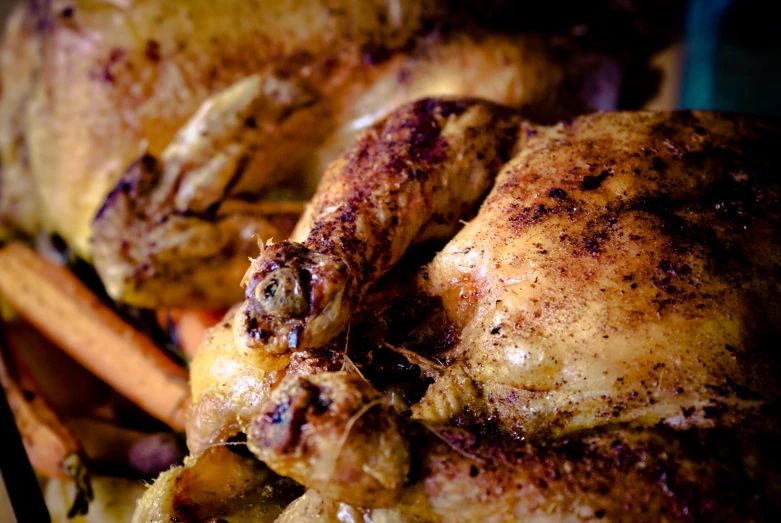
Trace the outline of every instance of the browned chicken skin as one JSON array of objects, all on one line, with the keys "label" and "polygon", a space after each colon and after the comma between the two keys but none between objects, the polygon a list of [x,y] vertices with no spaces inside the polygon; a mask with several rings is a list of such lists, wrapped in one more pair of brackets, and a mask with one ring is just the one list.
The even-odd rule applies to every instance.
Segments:
[{"label": "browned chicken skin", "polygon": [[[781,508],[781,469],[774,441],[779,437],[777,341],[781,314],[778,173],[773,147],[781,134],[776,124],[745,117],[701,112],[597,114],[546,128],[525,123],[510,110],[476,100],[425,100],[401,109],[380,125],[403,121],[406,149],[391,167],[350,186],[350,169],[388,166],[386,152],[399,145],[399,133],[369,131],[332,167],[294,239],[305,240],[308,248],[286,242],[285,251],[312,259],[326,254],[359,283],[335,327],[305,354],[317,360],[339,351],[346,371],[287,376],[264,394],[254,422],[243,423],[249,449],[272,469],[313,489],[280,515],[280,521],[334,521],[351,515],[369,521],[654,521],[771,521]],[[424,265],[415,281],[392,267],[419,237],[439,201],[449,201],[453,184],[463,183],[465,174],[496,182],[474,218]],[[223,335],[234,329],[238,342],[229,358],[289,358],[301,349],[282,343],[279,348],[247,343],[247,307],[265,306],[254,291]],[[271,303],[312,309],[310,295],[345,278],[302,278],[295,264],[290,277]],[[395,403],[396,386],[383,371],[394,356],[407,361],[427,389]],[[371,305],[395,277],[410,311]],[[503,137],[514,157],[501,166],[463,136],[484,144]],[[382,252],[371,271],[352,273],[357,240],[366,253]],[[249,269],[245,282],[292,268],[272,258]],[[415,285],[432,299],[428,314],[413,312]],[[475,114],[498,114],[508,124],[482,127]],[[439,148],[444,162],[424,167],[421,152]],[[411,194],[429,205],[395,203]],[[350,211],[344,220],[334,221],[335,208]],[[447,224],[469,210],[458,205]],[[376,324],[377,338],[367,334],[366,324]],[[446,113],[449,126],[431,126]],[[431,142],[414,138],[429,131]]]},{"label": "browned chicken skin", "polygon": [[286,242],[266,245],[245,276],[246,301],[237,318],[237,331],[240,343],[273,353],[322,347],[344,328],[356,303],[377,278],[392,268],[412,243],[451,236],[459,221],[471,213],[478,199],[486,193],[498,168],[511,157],[519,128],[519,115],[507,108],[483,102],[441,102],[424,100],[404,107],[370,129],[331,166],[324,176],[321,191],[317,194],[294,236],[311,227],[304,243]]},{"label": "browned chicken skin", "polygon": [[[524,109],[533,119],[548,121],[596,110],[618,108],[626,70],[646,61],[644,48],[628,53],[621,42],[613,54],[585,48],[581,38],[528,33],[537,12],[515,13],[500,32],[475,21],[484,10],[449,0],[303,1],[225,2],[136,0],[119,5],[84,1],[49,0],[22,5],[11,20],[1,52],[3,89],[0,105],[0,148],[4,171],[0,192],[0,225],[33,234],[40,229],[59,233],[77,254],[93,261],[112,298],[145,307],[229,306],[242,298],[238,282],[250,255],[257,254],[255,238],[286,238],[301,207],[287,204],[308,199],[324,169],[359,132],[399,105],[426,96],[478,96]],[[639,101],[624,104],[628,109],[640,106]]]}]

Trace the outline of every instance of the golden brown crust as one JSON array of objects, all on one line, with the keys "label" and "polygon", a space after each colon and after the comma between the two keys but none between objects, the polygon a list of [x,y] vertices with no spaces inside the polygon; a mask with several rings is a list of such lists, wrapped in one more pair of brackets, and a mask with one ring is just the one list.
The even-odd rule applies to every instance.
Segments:
[{"label": "golden brown crust", "polygon": [[[523,124],[510,112],[516,127],[484,126],[481,140],[517,142],[520,152],[505,165],[476,216],[411,280],[407,272],[387,273],[376,294],[354,294],[347,315],[358,337],[349,358],[347,333],[319,347],[319,353],[339,352],[345,371],[332,373],[320,366],[286,378],[265,399],[249,435],[251,450],[274,469],[318,490],[290,508],[287,519],[298,514],[324,521],[351,514],[392,521],[576,521],[580,520],[687,521],[772,520],[781,507],[779,468],[779,366],[774,342],[780,334],[781,259],[778,163],[773,148],[780,135],[777,123],[717,113],[612,113],[586,116],[548,128]],[[459,171],[451,166],[476,151],[456,141],[435,163],[448,183],[427,183],[425,173],[408,177],[384,166],[428,158],[383,143],[368,134],[328,174],[313,205],[306,246],[290,242],[271,245],[252,269],[299,269],[295,263],[342,263],[342,272],[321,272],[320,289],[343,288],[345,280],[368,282],[395,264],[433,213],[453,205]],[[383,402],[381,391],[391,398],[399,386],[380,374],[385,349],[419,370],[414,379],[431,386],[413,407]],[[283,270],[269,298],[254,291],[247,298],[298,311],[300,295],[296,280]],[[407,303],[441,304],[448,317],[412,313],[407,324],[393,320],[395,306],[379,307],[377,302],[406,296]],[[408,105],[398,139],[419,144],[417,130],[430,128],[431,119],[415,119]],[[427,346],[437,333],[448,340],[439,348]],[[358,249],[378,268],[362,268]],[[398,204],[408,194],[426,204]],[[396,294],[380,292],[397,278]],[[357,172],[380,172],[367,183]],[[377,462],[387,474],[371,474]],[[344,220],[342,205],[353,214]]]},{"label": "golden brown crust", "polygon": [[[454,101],[425,99],[405,106],[371,128],[331,166],[324,176],[322,188],[311,204],[311,229],[303,245],[287,242],[267,245],[245,275],[246,301],[237,318],[237,341],[250,348],[259,347],[272,353],[321,348],[343,329],[358,301],[369,287],[398,261],[410,245],[430,239],[448,237],[489,188],[497,170],[510,156],[516,144],[520,117],[514,110],[476,99]],[[289,310],[294,304],[289,299],[281,310],[270,302],[277,291],[282,272],[288,273],[302,290],[305,302],[299,313]]]},{"label": "golden brown crust", "polygon": [[352,505],[379,508],[393,507],[398,502],[407,481],[410,468],[408,441],[402,434],[395,412],[372,386],[358,375],[344,372],[332,372],[309,376],[290,376],[284,379],[272,393],[248,433],[248,448],[261,460],[279,474],[292,478],[309,488],[316,489],[328,498],[335,499]]},{"label": "golden brown crust", "polygon": [[[717,413],[778,397],[778,361],[773,345],[779,323],[781,274],[774,268],[781,257],[777,239],[779,219],[777,165],[772,148],[779,135],[774,125],[752,119],[709,113],[638,113],[589,115],[542,132],[503,170],[480,212],[429,265],[427,285],[462,326],[463,370],[478,384],[483,399],[469,408],[506,419],[517,431],[557,431],[623,420],[665,421],[674,425],[709,424]],[[419,416],[437,420],[437,387],[420,408]]]}]

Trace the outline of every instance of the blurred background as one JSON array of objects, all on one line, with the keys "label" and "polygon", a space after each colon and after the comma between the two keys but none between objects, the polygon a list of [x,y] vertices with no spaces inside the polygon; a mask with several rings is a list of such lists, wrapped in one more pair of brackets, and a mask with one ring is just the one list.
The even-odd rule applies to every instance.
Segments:
[{"label": "blurred background", "polygon": [[[660,53],[654,63],[665,73],[665,80],[655,99],[649,104],[649,108],[692,108],[733,111],[780,116],[781,112],[781,98],[777,94],[781,88],[781,33],[778,29],[775,14],[778,3],[765,0],[690,0],[677,2],[658,1],[656,17],[676,25],[679,11],[683,5],[683,31],[679,42]],[[514,0],[493,0],[497,5],[510,6],[513,12],[530,10],[534,16],[538,10],[550,11],[551,8],[539,7],[539,3]],[[10,11],[21,0],[0,0],[0,22],[4,22]],[[609,4],[621,6],[632,4],[632,0],[609,0]],[[545,2],[549,7],[557,2]],[[606,3],[602,0],[597,0],[592,3]],[[582,6],[593,2],[582,2]]]}]

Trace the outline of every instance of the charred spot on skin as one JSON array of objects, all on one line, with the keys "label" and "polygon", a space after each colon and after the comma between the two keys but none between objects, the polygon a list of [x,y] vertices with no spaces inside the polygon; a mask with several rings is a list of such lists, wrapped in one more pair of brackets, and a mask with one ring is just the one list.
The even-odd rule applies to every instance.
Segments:
[{"label": "charred spot on skin", "polygon": [[260,328],[258,320],[252,313],[248,311],[247,314],[247,330],[250,337],[254,340],[260,342],[264,341],[267,337],[267,333],[264,329]]},{"label": "charred spot on skin", "polygon": [[319,388],[307,380],[300,380],[298,386],[294,386],[282,400],[275,404],[270,410],[263,413],[256,423],[254,433],[255,439],[259,441],[261,445],[280,453],[293,449],[298,441],[302,427],[306,422],[306,416],[311,406],[317,402],[320,395]]},{"label": "charred spot on skin", "polygon": [[549,191],[548,195],[550,198],[558,200],[562,200],[566,199],[567,195],[567,194],[563,189],[559,188],[553,188]]},{"label": "charred spot on skin", "polygon": [[652,169],[656,171],[660,172],[665,170],[667,166],[665,162],[658,156],[655,156],[652,160]]},{"label": "charred spot on skin", "polygon": [[581,190],[585,191],[589,191],[598,189],[607,177],[609,177],[612,171],[606,170],[602,170],[598,175],[592,176],[588,176],[584,177],[582,181],[580,186]]}]

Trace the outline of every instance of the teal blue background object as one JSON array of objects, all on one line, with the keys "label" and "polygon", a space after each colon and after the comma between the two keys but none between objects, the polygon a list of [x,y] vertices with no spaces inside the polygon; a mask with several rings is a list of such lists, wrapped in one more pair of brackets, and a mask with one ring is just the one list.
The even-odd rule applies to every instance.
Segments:
[{"label": "teal blue background object", "polygon": [[762,0],[691,0],[688,12],[685,39],[685,53],[681,93],[681,108],[724,110],[781,117],[781,30],[778,26],[777,12],[781,12],[781,2]]}]

